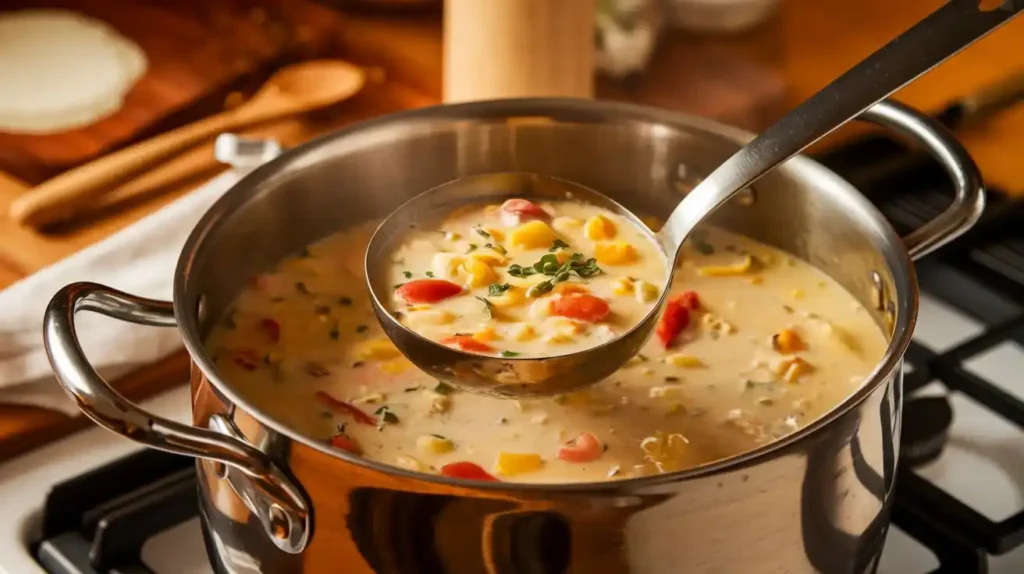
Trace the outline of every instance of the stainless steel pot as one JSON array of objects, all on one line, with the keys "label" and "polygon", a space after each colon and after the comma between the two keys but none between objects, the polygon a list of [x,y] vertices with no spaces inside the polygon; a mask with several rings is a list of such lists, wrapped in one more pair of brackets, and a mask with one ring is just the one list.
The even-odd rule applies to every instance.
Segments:
[{"label": "stainless steel pot", "polygon": [[[731,459],[673,474],[605,483],[552,485],[480,484],[405,471],[344,453],[301,435],[257,409],[215,369],[201,342],[211,325],[242,288],[244,280],[304,245],[346,226],[382,217],[417,192],[462,175],[511,170],[545,173],[599,189],[638,213],[669,213],[679,193],[737,149],[750,135],[711,122],[652,109],[592,101],[527,99],[442,106],[384,117],[342,130],[288,152],[244,178],[212,207],[188,239],[175,274],[174,303],[137,298],[96,284],[72,284],[55,295],[45,316],[45,340],[58,379],[84,412],[98,424],[148,446],[198,458],[202,520],[211,561],[220,572],[536,573],[665,572],[863,572],[875,569],[887,529],[901,418],[902,356],[910,340],[917,313],[917,285],[911,261],[967,229],[979,216],[984,202],[976,165],[948,132],[927,118],[895,103],[880,103],[862,116],[917,141],[941,162],[956,185],[956,200],[948,211],[901,240],[872,205],[844,180],[805,157],[793,159],[715,215],[718,224],[800,256],[835,277],[864,304],[891,337],[889,349],[865,385],[829,414],[780,441]],[[76,339],[74,315],[86,309],[133,322],[179,329],[192,358],[193,426],[180,425],[146,412],[120,396],[90,367]]]}]

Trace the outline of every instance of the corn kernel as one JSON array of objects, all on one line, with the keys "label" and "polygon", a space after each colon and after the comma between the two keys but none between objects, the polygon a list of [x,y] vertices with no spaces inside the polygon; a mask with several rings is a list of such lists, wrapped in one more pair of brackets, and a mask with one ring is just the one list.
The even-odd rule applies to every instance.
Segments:
[{"label": "corn kernel", "polygon": [[555,229],[563,233],[569,233],[574,230],[580,228],[583,223],[579,220],[571,217],[558,217],[553,220],[552,224]]},{"label": "corn kernel", "polygon": [[403,357],[390,360],[381,364],[381,369],[383,373],[394,375],[400,374],[406,371],[412,367],[412,363]]},{"label": "corn kernel", "polygon": [[791,299],[796,300],[804,299],[805,293],[803,289],[795,289],[790,292]]},{"label": "corn kernel", "polygon": [[557,237],[554,231],[545,222],[538,220],[533,220],[518,226],[509,233],[509,242],[514,246],[526,249],[545,248],[549,248]]},{"label": "corn kernel", "polygon": [[437,253],[433,256],[431,268],[436,277],[446,279],[453,279],[458,278],[460,269],[465,261],[463,257],[456,254],[448,253]]},{"label": "corn kernel", "polygon": [[666,363],[677,367],[686,368],[701,368],[705,366],[703,362],[698,358],[691,356],[678,353],[668,355],[665,359]]},{"label": "corn kernel", "polygon": [[455,232],[446,232],[444,236],[445,239],[452,242],[457,241],[461,239],[461,235]]},{"label": "corn kernel", "polygon": [[491,327],[485,327],[473,335],[473,339],[482,342],[486,343],[494,341],[498,339],[499,337],[496,331]]},{"label": "corn kernel", "polygon": [[513,307],[521,304],[526,301],[526,290],[519,286],[513,286],[502,294],[503,295],[488,298],[492,305],[502,308]]},{"label": "corn kernel", "polygon": [[615,237],[617,232],[615,225],[609,218],[599,214],[587,220],[583,228],[585,237],[592,240],[600,240],[611,239]]},{"label": "corn kernel", "polygon": [[478,251],[469,255],[470,261],[478,261],[491,266],[498,265],[502,265],[506,263],[506,257],[495,251]]},{"label": "corn kernel", "polygon": [[755,286],[763,284],[763,277],[760,275],[756,275],[748,279],[748,283]]},{"label": "corn kernel", "polygon": [[734,276],[745,275],[753,271],[755,263],[753,257],[749,255],[745,255],[741,262],[730,265],[716,265],[702,266],[697,268],[697,274],[701,276]]},{"label": "corn kernel", "polygon": [[366,341],[359,346],[356,352],[357,357],[362,360],[383,360],[396,358],[402,355],[400,352],[390,340],[386,338],[379,338]]},{"label": "corn kernel", "polygon": [[517,341],[527,341],[532,339],[536,336],[536,332],[531,325],[524,323],[520,323],[513,326],[509,329],[509,334]]},{"label": "corn kernel", "polygon": [[538,454],[532,453],[518,453],[502,452],[498,455],[494,470],[496,473],[504,476],[509,476],[536,471],[542,468],[543,464],[543,460]]},{"label": "corn kernel", "polygon": [[637,300],[641,303],[647,303],[653,301],[658,298],[660,291],[658,287],[646,281],[640,280],[635,283],[634,288]]},{"label": "corn kernel", "polygon": [[781,375],[784,380],[791,383],[797,382],[801,376],[814,370],[811,365],[801,358],[797,357],[789,357],[779,362],[776,368],[776,374]]},{"label": "corn kernel", "polygon": [[613,292],[617,295],[629,295],[634,293],[634,282],[632,278],[626,277],[615,280],[613,287]]},{"label": "corn kernel", "polygon": [[493,268],[485,262],[478,260],[472,260],[465,263],[464,267],[467,273],[466,285],[473,288],[486,286],[497,281],[498,277]]},{"label": "corn kernel", "polygon": [[783,353],[790,354],[805,349],[804,343],[798,335],[792,329],[783,329],[772,337],[772,345],[775,350]]},{"label": "corn kernel", "polygon": [[616,242],[598,243],[595,248],[595,256],[599,263],[607,265],[627,265],[635,262],[639,258],[636,250],[630,243],[621,242]]},{"label": "corn kernel", "polygon": [[430,469],[429,467],[420,461],[410,456],[405,455],[401,455],[396,458],[396,466],[408,470],[419,472],[424,472]]},{"label": "corn kernel", "polygon": [[417,438],[416,442],[418,449],[424,452],[432,454],[444,454],[450,452],[454,449],[454,444],[449,439],[434,435],[423,435]]},{"label": "corn kernel", "polygon": [[553,332],[569,335],[575,335],[583,332],[587,329],[583,323],[563,317],[553,317],[545,321],[547,327]]}]

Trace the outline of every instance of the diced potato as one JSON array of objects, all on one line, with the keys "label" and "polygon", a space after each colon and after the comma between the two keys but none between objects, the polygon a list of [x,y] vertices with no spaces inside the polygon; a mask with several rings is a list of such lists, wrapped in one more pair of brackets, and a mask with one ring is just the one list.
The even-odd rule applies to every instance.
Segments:
[{"label": "diced potato", "polygon": [[491,327],[486,327],[476,332],[473,336],[474,339],[481,342],[488,343],[499,339],[498,333]]},{"label": "diced potato", "polygon": [[434,435],[422,435],[416,439],[417,447],[420,451],[431,454],[444,454],[450,452],[454,449],[454,445],[450,439]]},{"label": "diced potato", "polygon": [[511,245],[526,249],[549,248],[558,237],[548,224],[539,220],[533,220],[518,226],[509,233],[509,241]]},{"label": "diced potato", "polygon": [[730,265],[715,265],[701,266],[696,269],[697,274],[701,276],[738,276],[745,275],[755,270],[755,259],[750,255],[745,255],[740,262]]},{"label": "diced potato", "polygon": [[452,253],[437,253],[433,256],[431,268],[437,278],[446,279],[454,279],[458,278],[460,270],[465,260],[462,256]]},{"label": "diced potato", "polygon": [[675,353],[668,355],[665,359],[666,363],[677,367],[686,368],[701,368],[705,366],[703,362],[699,358],[679,353]]},{"label": "diced potato", "polygon": [[595,247],[595,256],[600,264],[609,265],[628,265],[634,263],[638,258],[638,254],[635,248],[629,243],[619,241],[617,242],[604,242],[598,243]]},{"label": "diced potato", "polygon": [[425,472],[429,470],[429,467],[420,461],[410,456],[405,455],[396,456],[396,466],[408,470],[419,472]]},{"label": "diced potato", "polygon": [[805,295],[805,291],[802,289],[793,289],[790,293],[790,297],[794,300],[799,300],[803,299]]},{"label": "diced potato", "polygon": [[495,251],[478,251],[469,255],[469,259],[472,261],[479,261],[491,266],[506,264],[506,257]]},{"label": "diced potato", "polygon": [[634,290],[637,300],[641,303],[648,303],[657,299],[660,294],[660,289],[648,281],[638,280],[634,285]]},{"label": "diced potato", "polygon": [[592,240],[605,240],[615,238],[617,231],[615,224],[608,218],[603,215],[598,214],[587,220],[583,228],[585,237]]},{"label": "diced potato", "polygon": [[576,229],[578,229],[582,226],[582,222],[580,220],[570,217],[556,217],[552,223],[553,227],[560,232],[568,234]]},{"label": "diced potato", "polygon": [[466,283],[468,287],[473,288],[483,287],[495,282],[498,280],[498,275],[490,265],[480,260],[471,260],[463,264],[467,274]]},{"label": "diced potato", "polygon": [[385,360],[399,357],[401,354],[395,345],[387,338],[370,339],[362,343],[358,347],[356,353],[357,357],[362,360]]},{"label": "diced potato", "polygon": [[552,303],[554,302],[549,298],[544,298],[536,300],[531,306],[528,313],[530,318],[537,319],[545,318],[551,315]]},{"label": "diced potato", "polygon": [[537,471],[543,467],[544,462],[540,455],[533,453],[518,453],[502,452],[498,455],[494,470],[496,473],[504,476],[510,476]]},{"label": "diced potato", "polygon": [[805,344],[795,331],[788,329],[783,329],[772,337],[772,345],[775,350],[787,354],[791,354],[805,349]]},{"label": "diced potato", "polygon": [[519,286],[513,286],[499,296],[489,297],[488,299],[494,307],[505,308],[518,306],[526,301],[526,289]]},{"label": "diced potato", "polygon": [[613,284],[613,293],[617,295],[630,295],[634,293],[635,286],[633,278],[628,277],[624,277],[615,280]]}]

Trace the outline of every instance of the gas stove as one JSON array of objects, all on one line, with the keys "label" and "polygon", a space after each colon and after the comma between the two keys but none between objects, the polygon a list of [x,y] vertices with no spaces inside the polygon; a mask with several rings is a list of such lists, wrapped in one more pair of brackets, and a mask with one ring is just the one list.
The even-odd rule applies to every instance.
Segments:
[{"label": "gas stove", "polygon": [[[881,574],[954,573],[1024,573],[1024,439],[1024,232],[1017,222],[1024,221],[1024,201],[1011,201],[998,192],[990,192],[987,213],[971,232],[917,264],[922,293],[919,323],[906,362],[904,431],[893,518],[879,570]],[[162,573],[210,574],[196,512],[194,462],[187,458],[139,449],[121,437],[94,427],[0,466],[0,516],[7,526],[0,530],[0,574]],[[861,168],[874,162],[859,149],[855,157],[842,151],[819,158],[862,188],[902,234],[921,225],[949,204],[951,191],[939,167],[920,155],[907,154],[906,164],[879,175]],[[189,420],[189,391],[184,385],[145,402],[146,408],[184,423]],[[257,572],[256,565],[239,555],[235,572]],[[889,159],[902,151],[891,141],[882,148]]]}]

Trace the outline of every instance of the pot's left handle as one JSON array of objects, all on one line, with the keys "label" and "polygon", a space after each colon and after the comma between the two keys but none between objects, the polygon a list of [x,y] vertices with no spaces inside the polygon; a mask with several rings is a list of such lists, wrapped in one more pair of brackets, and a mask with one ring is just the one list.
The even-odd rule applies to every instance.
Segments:
[{"label": "pot's left handle", "polygon": [[94,283],[76,283],[64,287],[52,298],[45,312],[43,337],[49,360],[60,384],[87,416],[101,426],[152,448],[221,463],[244,474],[261,496],[242,497],[250,511],[259,519],[268,535],[278,548],[288,553],[300,553],[308,544],[311,527],[309,506],[302,492],[264,453],[242,440],[218,432],[182,424],[150,413],[123,397],[98,374],[86,358],[76,333],[75,316],[79,311],[93,311],[113,318],[150,326],[174,327],[176,323],[171,303],[138,297]]}]

